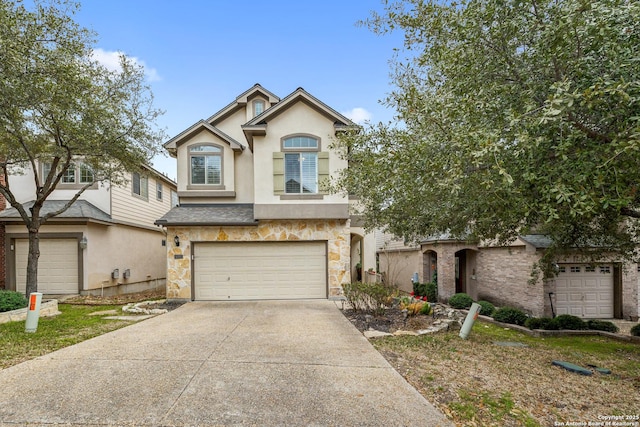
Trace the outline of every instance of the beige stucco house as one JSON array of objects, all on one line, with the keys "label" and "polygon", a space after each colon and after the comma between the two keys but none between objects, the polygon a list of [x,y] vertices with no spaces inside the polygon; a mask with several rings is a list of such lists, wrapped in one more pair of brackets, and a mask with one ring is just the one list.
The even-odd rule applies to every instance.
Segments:
[{"label": "beige stucco house", "polygon": [[174,299],[217,300],[329,298],[340,294],[342,283],[350,281],[359,262],[364,269],[375,268],[375,247],[373,235],[367,234],[351,216],[348,196],[327,191],[328,180],[348,164],[330,147],[337,134],[356,127],[354,123],[301,88],[281,99],[257,83],[206,120],[199,121],[166,143],[165,147],[177,160],[179,205],[155,222],[167,231],[167,296]]},{"label": "beige stucco house", "polygon": [[543,281],[541,277],[532,283],[532,267],[539,261],[551,242],[543,235],[522,235],[506,246],[497,245],[487,242],[477,243],[461,241],[444,236],[425,239],[417,245],[406,245],[400,239],[388,234],[380,234],[377,243],[377,251],[383,273],[403,268],[402,280],[397,283],[402,289],[411,290],[411,274],[418,273],[421,283],[437,279],[439,298],[445,300],[459,292],[466,292],[476,300],[487,300],[499,306],[510,306],[519,308],[534,316],[548,316],[563,314],[572,314],[586,319],[590,318],[605,319],[609,318],[636,319],[640,314],[639,296],[640,286],[639,264],[624,264],[609,261],[595,264],[584,263],[579,257],[562,259],[557,265],[558,273],[554,279]]},{"label": "beige stucco house", "polygon": [[[155,219],[167,212],[177,203],[176,183],[150,167],[145,167],[143,173],[131,173],[127,185],[111,185],[107,183],[98,183],[86,190],[67,211],[47,221],[40,229],[40,252],[38,276],[38,291],[47,294],[104,294],[125,293],[164,287],[166,274],[166,237],[162,229],[154,225]],[[17,211],[9,206],[0,215],[0,222],[4,227],[4,236],[0,245],[0,253],[4,248],[4,288],[25,291],[28,246],[27,231]],[[88,178],[79,162],[75,169],[66,175],[45,203],[43,213],[59,209],[72,197]],[[18,201],[27,207],[33,203],[35,192],[33,170],[25,169],[22,173],[9,176],[9,182]]]}]

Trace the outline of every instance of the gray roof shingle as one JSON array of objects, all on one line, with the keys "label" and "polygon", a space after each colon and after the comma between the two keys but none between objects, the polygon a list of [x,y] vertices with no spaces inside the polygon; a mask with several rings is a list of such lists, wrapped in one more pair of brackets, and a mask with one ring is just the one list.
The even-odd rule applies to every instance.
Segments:
[{"label": "gray roof shingle", "polygon": [[254,217],[254,209],[253,204],[218,204],[216,205],[183,205],[175,207],[168,212],[161,218],[155,221],[155,225],[174,225],[178,226],[183,225],[257,225],[257,221]]},{"label": "gray roof shingle", "polygon": [[[109,214],[101,210],[86,200],[77,200],[65,211],[53,218],[92,220],[102,222],[112,223],[113,221]],[[41,216],[61,209],[69,200],[46,200],[41,210]],[[16,208],[10,208],[0,213],[0,222],[20,220],[22,219]],[[34,200],[23,204],[24,208],[27,210],[33,206]]]}]

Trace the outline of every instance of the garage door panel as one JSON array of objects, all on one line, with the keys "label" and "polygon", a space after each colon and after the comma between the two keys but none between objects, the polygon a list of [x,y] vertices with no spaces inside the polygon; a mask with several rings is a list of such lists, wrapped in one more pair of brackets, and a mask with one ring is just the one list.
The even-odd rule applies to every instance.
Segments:
[{"label": "garage door panel", "polygon": [[194,248],[194,276],[195,298],[199,300],[287,299],[312,298],[326,298],[327,293],[326,248],[326,242],[289,242],[281,243],[271,242],[215,243],[195,243]]},{"label": "garage door panel", "polygon": [[584,265],[564,265],[556,280],[556,301],[558,314],[569,314],[585,318],[613,318],[613,277],[611,273],[612,267],[608,265],[592,269]]},{"label": "garage door panel", "polygon": [[[47,294],[78,294],[78,245],[76,239],[40,239],[39,247],[40,251],[38,266],[38,291]],[[16,286],[17,292],[26,292],[26,270],[28,259],[28,239],[17,239],[15,243]]]}]

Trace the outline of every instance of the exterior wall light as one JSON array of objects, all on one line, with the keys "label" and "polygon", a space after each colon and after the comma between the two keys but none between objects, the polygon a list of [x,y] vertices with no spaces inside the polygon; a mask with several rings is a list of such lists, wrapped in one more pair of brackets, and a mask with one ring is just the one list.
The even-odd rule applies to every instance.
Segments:
[{"label": "exterior wall light", "polygon": [[80,248],[85,249],[87,248],[88,244],[88,240],[86,236],[83,236],[80,240],[79,242]]},{"label": "exterior wall light", "polygon": [[174,238],[174,243],[176,247],[179,247],[180,245],[180,240],[178,236],[176,235]]}]

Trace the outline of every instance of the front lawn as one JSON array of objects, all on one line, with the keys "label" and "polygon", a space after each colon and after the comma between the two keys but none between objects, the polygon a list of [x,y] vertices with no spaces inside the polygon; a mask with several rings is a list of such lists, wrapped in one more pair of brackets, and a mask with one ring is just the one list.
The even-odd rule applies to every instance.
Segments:
[{"label": "front lawn", "polygon": [[117,329],[130,324],[130,322],[104,319],[103,316],[88,316],[90,312],[118,309],[122,306],[111,305],[93,306],[63,304],[59,304],[60,315],[53,317],[43,317],[39,319],[37,331],[33,333],[25,333],[25,321],[11,322],[0,324],[0,369],[8,367],[46,354],[56,350]]},{"label": "front lawn", "polygon": [[[373,345],[415,388],[459,425],[498,426],[544,426],[572,422],[585,424],[601,422],[603,416],[629,416],[628,421],[637,422],[640,414],[640,345],[621,342],[598,336],[582,336],[537,338],[491,324],[477,322],[467,340],[459,338],[458,331],[420,336],[399,336],[372,340]],[[594,374],[588,377],[571,373],[551,364],[552,360],[562,360],[582,366],[593,365],[612,370],[612,375]],[[495,342],[517,342],[528,347],[500,347]]]}]

